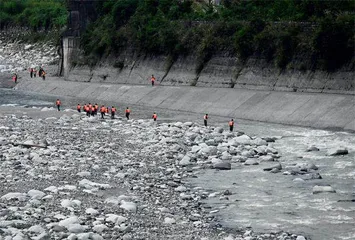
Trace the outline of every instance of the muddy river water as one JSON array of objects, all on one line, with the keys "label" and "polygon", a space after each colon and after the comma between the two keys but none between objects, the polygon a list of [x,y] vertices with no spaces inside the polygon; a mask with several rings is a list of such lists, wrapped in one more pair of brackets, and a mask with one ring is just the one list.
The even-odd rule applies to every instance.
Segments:
[{"label": "muddy river water", "polygon": [[[197,178],[188,179],[191,185],[204,188],[212,192],[221,191],[228,189],[233,193],[228,200],[221,200],[217,197],[204,200],[213,208],[219,210],[218,215],[223,225],[229,228],[252,227],[254,231],[263,232],[283,230],[303,234],[309,238],[318,240],[333,239],[355,239],[355,133],[341,132],[241,120],[236,119],[237,131],[242,131],[250,136],[275,137],[279,138],[273,145],[282,157],[278,159],[284,168],[299,163],[314,163],[323,179],[317,179],[302,181],[293,181],[301,176],[283,174],[284,170],[278,173],[263,172],[264,165],[246,166],[240,163],[233,163],[231,171],[218,171],[213,169],[201,170]],[[7,89],[0,89],[0,106],[9,106],[48,107],[52,106],[57,96],[52,96],[21,92]],[[184,113],[158,109],[151,109],[140,106],[133,106],[133,114],[138,118],[150,117],[153,110],[158,112],[161,121],[201,121],[202,117],[192,113]],[[327,193],[313,194],[312,190],[315,185],[331,185],[337,193]],[[349,154],[342,156],[327,156],[327,151],[332,148],[344,147],[349,150]],[[228,118],[210,115],[212,124],[226,127]],[[78,102],[84,103],[82,99],[67,98],[62,100],[68,108],[74,108]],[[306,149],[314,144],[320,151],[306,152]],[[124,108],[122,104],[114,103],[119,108]]]}]

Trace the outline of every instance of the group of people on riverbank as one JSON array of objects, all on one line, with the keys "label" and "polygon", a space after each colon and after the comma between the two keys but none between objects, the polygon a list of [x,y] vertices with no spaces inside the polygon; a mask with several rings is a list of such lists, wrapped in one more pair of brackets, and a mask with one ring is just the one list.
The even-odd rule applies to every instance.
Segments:
[{"label": "group of people on riverbank", "polygon": [[[84,112],[85,112],[88,117],[93,116],[91,117],[97,116],[97,115],[99,111],[101,115],[101,119],[105,119],[104,118],[106,114],[111,114],[111,119],[114,119],[117,111],[117,110],[113,105],[111,108],[108,106],[101,105],[101,108],[97,103],[95,104],[87,103],[89,104],[85,104],[82,106],[78,103],[76,108],[79,113]],[[130,119],[130,115],[131,111],[129,107],[126,107],[125,111],[125,115],[128,121]],[[231,119],[228,123],[230,131],[232,132],[234,127],[234,119]],[[208,114],[205,114],[203,118],[204,120],[204,126],[207,127],[209,118]],[[55,103],[58,110],[59,112],[62,104],[61,102],[58,98]],[[156,112],[154,112],[152,116],[153,121],[157,121],[157,117],[158,117]]]},{"label": "group of people on riverbank", "polygon": [[37,68],[32,68],[32,66],[29,70],[30,74],[30,78],[36,77],[38,72],[38,75],[40,78],[41,76],[44,81],[46,77],[46,73],[42,67],[39,67],[39,69],[37,72]]},{"label": "group of people on riverbank", "polygon": [[[101,116],[101,120],[102,118],[103,120],[107,113],[107,115],[111,115],[111,119],[114,119],[116,114],[117,110],[114,106],[111,106],[111,109],[109,106],[101,105],[99,108],[99,106],[96,102],[96,104],[87,103],[89,104],[85,104],[82,106],[79,104],[78,103],[76,108],[79,113],[83,112],[81,111],[85,112],[88,117],[93,116],[91,117],[97,116],[98,112],[100,112]],[[129,120],[131,111],[129,107],[128,106],[125,110],[125,115],[127,119],[128,120]],[[59,112],[62,104],[60,100],[58,98],[56,101],[56,106],[58,110]]]}]

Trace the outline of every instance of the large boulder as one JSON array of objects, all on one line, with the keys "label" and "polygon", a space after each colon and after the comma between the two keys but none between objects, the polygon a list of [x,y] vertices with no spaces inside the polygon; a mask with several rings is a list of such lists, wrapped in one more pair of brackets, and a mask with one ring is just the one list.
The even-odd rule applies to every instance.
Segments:
[{"label": "large boulder", "polygon": [[244,163],[244,165],[258,165],[259,163],[254,159],[247,159]]},{"label": "large boulder", "polygon": [[213,166],[215,169],[224,170],[230,170],[231,168],[231,163],[224,161],[219,161],[221,162],[214,163]]},{"label": "large boulder", "polygon": [[239,136],[232,139],[232,144],[233,146],[244,145],[251,145],[252,143],[252,139],[248,136],[244,134],[244,135]]},{"label": "large boulder", "polygon": [[191,161],[190,163],[191,158],[189,156],[185,155],[182,159],[181,161],[180,159],[179,165],[182,166],[186,166],[191,165]]},{"label": "large boulder", "polygon": [[279,163],[272,165],[269,167],[264,168],[263,170],[266,171],[270,171],[274,169],[276,169],[281,170],[282,168],[281,164]]},{"label": "large boulder", "polygon": [[319,186],[317,185],[313,187],[313,194],[323,193],[326,192],[331,193],[335,193],[336,191],[330,186]]},{"label": "large boulder", "polygon": [[348,154],[348,150],[344,148],[336,148],[328,150],[327,155],[329,156],[344,155]]}]

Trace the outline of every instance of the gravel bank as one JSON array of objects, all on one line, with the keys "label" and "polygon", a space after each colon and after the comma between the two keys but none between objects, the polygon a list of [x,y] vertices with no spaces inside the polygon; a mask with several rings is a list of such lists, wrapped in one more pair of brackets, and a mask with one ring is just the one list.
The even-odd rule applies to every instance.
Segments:
[{"label": "gravel bank", "polygon": [[[252,138],[240,132],[230,133],[218,127],[205,128],[193,122],[154,123],[150,120],[140,119],[127,121],[120,119],[111,120],[107,119],[88,118],[71,110],[59,113],[48,109],[42,110],[41,118],[33,117],[36,110],[30,109],[31,114],[23,114],[20,108],[15,115],[5,114],[0,115],[0,165],[2,170],[0,174],[0,239],[135,239],[293,239],[301,240],[305,237],[283,232],[258,234],[249,229],[226,230],[220,224],[218,218],[218,209],[212,208],[204,203],[203,199],[217,195],[221,198],[227,198],[233,193],[227,190],[217,193],[210,192],[200,187],[190,187],[186,178],[196,177],[205,169],[215,168],[221,171],[228,170],[232,162],[244,161],[241,153],[249,149],[247,142],[254,148],[263,148],[266,156],[277,158],[277,150],[268,145],[267,141],[260,138]],[[37,147],[28,148],[17,144],[37,145]]]}]

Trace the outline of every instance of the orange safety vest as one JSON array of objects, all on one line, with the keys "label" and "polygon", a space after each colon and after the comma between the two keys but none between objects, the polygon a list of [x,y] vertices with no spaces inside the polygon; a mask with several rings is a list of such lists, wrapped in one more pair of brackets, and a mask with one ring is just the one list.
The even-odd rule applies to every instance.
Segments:
[{"label": "orange safety vest", "polygon": [[152,77],[151,80],[153,82],[156,80],[155,77]]},{"label": "orange safety vest", "polygon": [[204,120],[207,120],[208,118],[208,116],[206,114],[204,117]]},{"label": "orange safety vest", "polygon": [[86,111],[87,105],[86,107],[86,103],[83,107],[83,110]]},{"label": "orange safety vest", "polygon": [[157,118],[157,114],[153,114],[152,118],[155,119]]},{"label": "orange safety vest", "polygon": [[126,109],[125,111],[126,113],[130,113],[130,109]]},{"label": "orange safety vest", "polygon": [[116,111],[115,107],[114,109],[113,107],[111,110],[112,113],[115,113]]},{"label": "orange safety vest", "polygon": [[108,107],[106,108],[105,109],[105,113],[109,113],[109,107]]},{"label": "orange safety vest", "polygon": [[60,100],[57,100],[56,103],[57,106],[61,105],[61,104]]},{"label": "orange safety vest", "polygon": [[229,124],[229,126],[233,126],[234,125],[234,121],[230,121]]},{"label": "orange safety vest", "polygon": [[91,108],[92,110],[92,105],[91,104],[88,106],[90,110]]},{"label": "orange safety vest", "polygon": [[101,113],[105,113],[106,109],[105,111],[105,107],[101,107],[100,111]]},{"label": "orange safety vest", "polygon": [[77,105],[77,109],[80,110],[81,108],[81,106],[79,105]]},{"label": "orange safety vest", "polygon": [[92,105],[91,111],[94,112],[95,111],[95,107],[93,106]]}]

